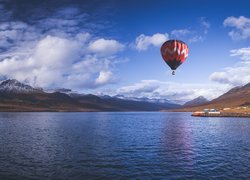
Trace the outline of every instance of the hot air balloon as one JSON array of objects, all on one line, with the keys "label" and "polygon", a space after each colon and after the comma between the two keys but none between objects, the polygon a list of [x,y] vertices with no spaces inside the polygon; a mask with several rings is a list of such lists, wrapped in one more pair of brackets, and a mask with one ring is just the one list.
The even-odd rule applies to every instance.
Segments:
[{"label": "hot air balloon", "polygon": [[169,40],[165,42],[164,42],[162,46],[161,47],[161,53],[162,57],[164,60],[169,66],[173,71],[172,74],[173,75],[175,74],[175,70],[184,62],[188,55],[188,48],[187,43],[186,45],[183,41],[177,40]]}]

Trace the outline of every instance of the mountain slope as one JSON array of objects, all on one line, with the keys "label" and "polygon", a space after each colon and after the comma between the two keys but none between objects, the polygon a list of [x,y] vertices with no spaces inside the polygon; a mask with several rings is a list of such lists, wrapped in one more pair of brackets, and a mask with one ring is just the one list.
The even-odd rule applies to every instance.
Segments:
[{"label": "mountain slope", "polygon": [[226,93],[215,99],[210,102],[211,103],[218,106],[225,106],[225,105],[229,107],[233,107],[244,106],[250,105],[250,83],[249,83],[244,86],[240,87],[237,87],[230,90]]},{"label": "mountain slope", "polygon": [[214,108],[218,109],[229,108],[234,108],[244,106],[250,106],[250,83],[247,84],[243,86],[233,88],[224,94],[213,100],[208,102],[201,105],[191,107],[187,107],[181,108],[178,110],[188,111],[201,110],[205,108]]}]

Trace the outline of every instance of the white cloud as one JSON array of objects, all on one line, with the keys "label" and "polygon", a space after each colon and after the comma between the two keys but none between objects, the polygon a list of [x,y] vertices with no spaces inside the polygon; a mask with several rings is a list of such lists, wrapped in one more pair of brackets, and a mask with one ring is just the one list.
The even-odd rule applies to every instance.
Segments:
[{"label": "white cloud", "polygon": [[[2,55],[3,58],[0,62],[0,75],[10,78],[14,78],[23,82],[25,82],[35,86],[39,86],[47,88],[55,87],[78,88],[76,89],[85,88],[94,88],[115,82],[116,78],[112,71],[114,66],[120,61],[113,56],[104,56],[100,57],[93,53],[89,54],[87,48],[89,45],[87,40],[91,36],[88,34],[78,34],[74,39],[51,36],[47,36],[36,43],[34,47],[28,46],[32,50],[26,52],[24,47],[22,50],[22,48],[9,54]],[[19,53],[19,51],[24,53]]]},{"label": "white cloud", "polygon": [[90,51],[96,53],[104,55],[109,55],[114,54],[122,50],[123,50],[124,46],[124,45],[115,40],[109,39],[108,40],[101,38],[102,39],[98,39],[90,43],[89,47]]},{"label": "white cloud", "polygon": [[129,86],[125,86],[120,88],[116,90],[113,94],[118,94],[123,95],[129,97],[144,97],[160,99],[167,99],[171,101],[176,101],[182,103],[195,98],[199,96],[203,96],[209,99],[212,99],[217,97],[222,94],[227,90],[229,89],[229,86],[213,84],[187,84],[170,82],[166,82],[155,80],[143,80],[139,82]]},{"label": "white cloud", "polygon": [[147,36],[143,34],[140,35],[136,38],[135,43],[135,48],[140,51],[142,51],[147,50],[150,46],[154,46],[158,47],[162,45],[165,41],[169,39],[167,33],[163,34],[159,33],[157,33],[151,36]]},{"label": "white cloud", "polygon": [[5,51],[5,49],[10,49],[13,47],[17,47],[23,44],[23,43],[27,43],[31,41],[33,41],[39,38],[40,36],[39,34],[35,32],[36,30],[35,28],[23,22],[19,21],[15,21],[11,22],[6,22],[0,23],[0,49],[4,49],[2,50]]},{"label": "white cloud", "polygon": [[[177,29],[179,30],[175,30],[171,31],[171,38],[184,40],[188,42],[188,43],[192,43],[201,42],[204,40],[204,35],[202,35],[196,32],[197,31],[193,31],[186,29]],[[207,29],[206,32],[207,34]]]},{"label": "white cloud", "polygon": [[240,58],[241,59],[246,61],[250,61],[250,47],[246,47],[248,48],[235,49],[230,51],[231,52],[231,56],[239,56]]},{"label": "white cloud", "polygon": [[205,39],[201,36],[197,35],[197,36],[192,37],[189,39],[188,40],[189,43],[192,43],[201,42]]},{"label": "white cloud", "polygon": [[210,75],[210,80],[212,80],[220,83],[227,84],[233,86],[237,86],[246,84],[250,82],[250,47],[246,47],[248,48],[235,49],[230,51],[231,52],[231,56],[239,56],[239,57],[242,61],[236,64],[232,67],[228,67],[223,70],[224,71],[219,72],[215,72]]},{"label": "white cloud", "polygon": [[101,85],[105,84],[110,83],[113,81],[114,81],[113,74],[111,71],[103,71],[99,72],[99,75],[97,79],[95,80],[95,84],[97,85]]},{"label": "white cloud", "polygon": [[230,27],[234,28],[233,30],[228,33],[230,37],[234,40],[242,40],[250,38],[250,18],[249,18],[242,16],[238,17],[230,16],[232,17],[228,17],[224,20],[223,25],[226,27]]},{"label": "white cloud", "polygon": [[210,29],[211,24],[207,21],[205,17],[201,17],[200,19],[200,23],[203,29],[204,34],[207,34],[208,32],[209,27]]},{"label": "white cloud", "polygon": [[200,17],[199,20],[199,25],[195,27],[189,27],[188,29],[186,28],[180,29],[176,29],[171,31],[171,38],[178,39],[180,39],[186,42],[191,43],[201,42],[204,41],[210,27],[211,26],[208,20],[204,17]]},{"label": "white cloud", "polygon": [[236,28],[240,29],[245,27],[245,26],[250,24],[250,19],[243,16],[241,16],[238,18],[231,16],[232,17],[228,17],[224,20],[223,24],[226,26],[236,27]]},{"label": "white cloud", "polygon": [[43,65],[48,66],[54,68],[58,68],[63,67],[69,65],[80,57],[76,57],[78,56],[81,49],[77,41],[74,41],[62,38],[57,37],[47,36],[38,43],[35,50],[33,57],[36,65],[45,66]]},{"label": "white cloud", "polygon": [[250,73],[249,75],[250,69],[250,63],[240,63],[240,64],[230,68],[229,67],[224,69],[222,72],[215,72],[210,75],[210,79],[217,82],[234,86],[238,86],[246,84],[250,82]]},{"label": "white cloud", "polygon": [[156,89],[159,87],[159,81],[155,80],[142,80],[142,81],[133,85],[122,87],[117,90],[117,93],[120,94],[124,94],[131,95],[135,97],[141,94],[142,93],[150,93],[150,94]]},{"label": "white cloud", "polygon": [[77,38],[75,39],[81,43],[81,44],[85,44],[91,37],[92,36],[88,33],[78,33],[79,34],[76,34],[75,38]]},{"label": "white cloud", "polygon": [[179,38],[184,37],[189,34],[193,34],[192,33],[190,30],[186,29],[177,29],[179,30],[175,30],[171,31],[171,36],[174,37]]}]

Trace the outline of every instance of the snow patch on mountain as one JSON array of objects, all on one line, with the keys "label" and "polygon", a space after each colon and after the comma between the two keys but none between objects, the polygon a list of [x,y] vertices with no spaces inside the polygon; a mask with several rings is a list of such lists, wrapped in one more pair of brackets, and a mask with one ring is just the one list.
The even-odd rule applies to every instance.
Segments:
[{"label": "snow patch on mountain", "polygon": [[28,85],[22,83],[14,79],[7,79],[9,80],[2,81],[0,84],[0,92],[18,93],[29,93],[42,92],[44,91],[40,88],[34,88]]}]

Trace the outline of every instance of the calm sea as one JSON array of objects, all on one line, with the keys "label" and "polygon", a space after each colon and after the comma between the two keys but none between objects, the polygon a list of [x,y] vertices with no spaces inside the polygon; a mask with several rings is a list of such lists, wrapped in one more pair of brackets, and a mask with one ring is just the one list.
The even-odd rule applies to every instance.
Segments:
[{"label": "calm sea", "polygon": [[107,113],[0,113],[0,179],[119,179],[123,178],[146,179],[156,178],[163,179],[177,178],[186,179],[198,179],[215,178],[219,179],[232,178],[250,179],[250,118],[207,118],[191,117],[190,113],[136,112],[109,112]]}]

